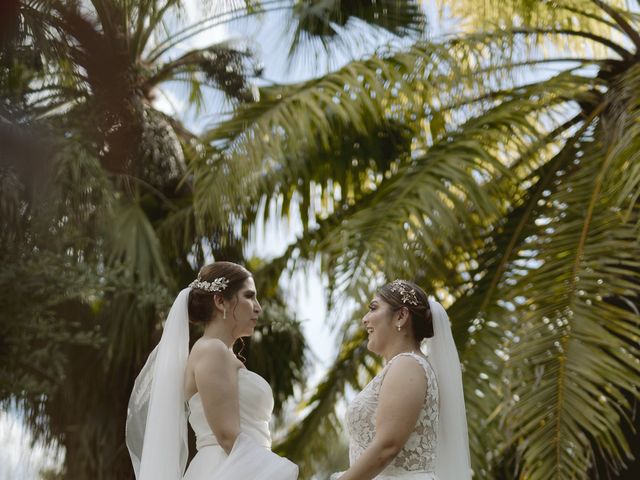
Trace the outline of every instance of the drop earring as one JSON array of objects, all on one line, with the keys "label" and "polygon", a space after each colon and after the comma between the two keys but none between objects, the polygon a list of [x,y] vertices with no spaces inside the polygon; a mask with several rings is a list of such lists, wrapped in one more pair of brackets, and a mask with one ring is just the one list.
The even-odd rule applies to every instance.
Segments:
[{"label": "drop earring", "polygon": [[226,309],[223,309],[223,320],[226,320],[227,316],[227,313]]},{"label": "drop earring", "polygon": [[401,326],[399,325],[398,324],[396,328],[399,333],[401,330]]}]

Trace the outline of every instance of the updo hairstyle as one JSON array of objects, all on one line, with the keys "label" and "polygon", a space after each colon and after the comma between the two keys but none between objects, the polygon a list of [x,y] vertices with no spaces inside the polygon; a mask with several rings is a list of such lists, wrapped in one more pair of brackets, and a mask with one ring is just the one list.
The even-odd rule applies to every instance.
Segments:
[{"label": "updo hairstyle", "polygon": [[246,279],[253,276],[247,269],[240,265],[230,262],[222,261],[218,261],[201,268],[198,275],[198,280],[202,281],[211,282],[222,277],[229,281],[225,289],[219,292],[211,292],[198,288],[192,288],[189,293],[188,304],[188,309],[189,321],[194,324],[207,325],[213,317],[214,309],[214,295],[220,295],[227,300],[231,300],[238,292],[243,285]]},{"label": "updo hairstyle", "polygon": [[[377,293],[385,302],[389,304],[394,312],[406,307],[409,311],[412,330],[415,340],[419,343],[426,338],[430,338],[434,336],[434,332],[431,312],[427,295],[423,289],[413,282],[405,280],[397,280],[386,284],[378,289]],[[406,295],[403,302],[403,296],[397,287],[411,293],[412,289],[415,297],[410,296],[409,298],[415,298],[417,305],[414,305],[408,301]]]}]

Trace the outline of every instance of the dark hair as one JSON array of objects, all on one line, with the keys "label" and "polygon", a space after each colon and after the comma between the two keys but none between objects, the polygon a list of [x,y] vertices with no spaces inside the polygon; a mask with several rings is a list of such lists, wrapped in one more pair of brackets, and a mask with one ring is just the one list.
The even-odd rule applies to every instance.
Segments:
[{"label": "dark hair", "polygon": [[228,300],[232,299],[240,289],[247,278],[253,277],[247,269],[240,265],[231,262],[221,261],[206,265],[200,269],[198,276],[198,280],[212,282],[218,278],[224,277],[228,282],[226,288],[220,292],[211,292],[198,288],[192,288],[189,293],[188,304],[188,313],[190,322],[196,324],[201,324],[205,325],[212,319],[214,311],[213,295],[219,295]]},{"label": "dark hair", "polygon": [[[378,289],[377,294],[396,311],[405,306],[409,311],[412,330],[415,339],[419,344],[423,339],[434,337],[434,332],[431,311],[429,305],[428,297],[423,289],[413,282],[405,280],[395,280],[394,282],[388,283]],[[414,305],[408,301],[407,297],[403,298],[402,294],[397,287],[398,283],[407,292],[411,293],[411,289],[416,296],[409,295],[411,300],[415,299],[418,305]]]}]

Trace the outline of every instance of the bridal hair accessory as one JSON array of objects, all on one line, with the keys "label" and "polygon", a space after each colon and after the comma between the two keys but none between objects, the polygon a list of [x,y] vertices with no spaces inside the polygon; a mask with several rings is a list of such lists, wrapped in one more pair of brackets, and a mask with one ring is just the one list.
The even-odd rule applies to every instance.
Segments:
[{"label": "bridal hair accessory", "polygon": [[204,290],[208,292],[220,292],[226,289],[228,285],[229,280],[224,277],[218,277],[211,282],[200,280],[199,278],[190,283],[189,286],[191,288]]},{"label": "bridal hair accessory", "polygon": [[419,302],[418,301],[415,290],[407,285],[401,280],[394,280],[391,284],[390,290],[395,293],[398,293],[401,297],[403,303],[412,305],[417,306]]},{"label": "bridal hair accessory", "polygon": [[[130,399],[126,424],[126,442],[131,458],[136,480],[178,480],[183,478],[188,457],[188,436],[187,419],[189,410],[184,390],[185,372],[189,350],[188,300],[191,289],[187,287],[180,292],[168,314],[159,344],[151,353],[144,367],[136,379]],[[215,479],[260,478],[278,478],[289,480],[297,478],[298,467],[285,459],[276,456],[271,451],[258,446],[250,436],[241,432],[238,436],[229,458],[234,457],[229,463],[225,462],[215,474]],[[242,462],[251,472],[239,474],[235,471]],[[260,476],[254,471],[259,469],[265,476]]]}]

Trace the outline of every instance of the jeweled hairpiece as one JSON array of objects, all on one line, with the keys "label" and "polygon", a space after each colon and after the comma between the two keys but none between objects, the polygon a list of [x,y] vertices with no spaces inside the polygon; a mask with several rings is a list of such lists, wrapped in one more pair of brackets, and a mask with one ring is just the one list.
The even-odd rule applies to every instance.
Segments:
[{"label": "jeweled hairpiece", "polygon": [[391,291],[400,295],[401,297],[402,303],[407,304],[407,303],[416,306],[419,304],[416,294],[415,289],[407,285],[401,280],[394,280],[391,284],[390,289]]},{"label": "jeweled hairpiece", "polygon": [[208,292],[220,292],[226,289],[227,285],[228,287],[229,280],[224,277],[218,277],[211,282],[200,280],[199,278],[190,283],[188,287],[192,288],[204,290]]}]

